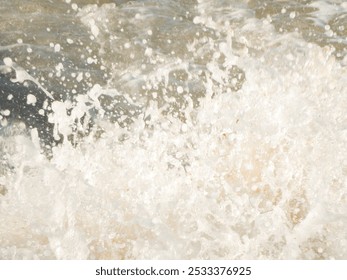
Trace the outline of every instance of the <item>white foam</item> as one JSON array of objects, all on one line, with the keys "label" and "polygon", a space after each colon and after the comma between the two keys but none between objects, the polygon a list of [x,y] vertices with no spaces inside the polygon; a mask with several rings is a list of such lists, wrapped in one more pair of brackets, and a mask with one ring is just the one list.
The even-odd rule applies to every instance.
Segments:
[{"label": "white foam", "polygon": [[[122,68],[124,81],[138,83],[142,78],[146,82],[144,91],[156,99],[164,97],[160,90],[170,92],[172,73],[179,72],[191,78],[198,72],[193,68],[194,54],[207,57],[195,67],[200,67],[205,95],[197,106],[186,96],[187,108],[180,108],[181,117],[163,113],[167,104],[159,108],[156,100],[148,100],[143,112],[130,127],[122,128],[103,119],[94,120],[103,133],[86,136],[76,148],[67,140],[53,150],[53,158],[49,161],[40,155],[38,147],[25,137],[19,136],[1,140],[9,155],[12,173],[0,176],[0,183],[9,190],[1,199],[0,255],[4,258],[22,258],[27,257],[69,259],[105,258],[110,259],[323,259],[333,258],[342,259],[347,258],[346,230],[347,197],[345,161],[347,136],[345,112],[347,104],[346,63],[335,58],[330,47],[323,48],[305,41],[297,34],[277,34],[271,24],[255,19],[253,14],[242,6],[232,14],[238,20],[240,14],[247,15],[243,22],[233,23],[233,28],[223,22],[232,18],[228,12],[213,20],[220,11],[214,7],[206,8],[211,1],[199,0],[195,22],[201,29],[216,30],[220,33],[186,42],[188,51],[180,57],[164,56],[147,37],[148,25],[143,30],[148,42],[140,52],[142,61],[145,49],[152,48],[151,56],[143,69],[134,63]],[[73,134],[73,124],[92,108],[102,110],[99,97],[103,94],[113,97],[122,96],[121,88],[104,88],[96,84],[87,94],[79,93],[75,105],[59,101],[53,102],[51,120],[55,125],[55,136]],[[95,5],[82,8],[79,15],[84,23],[91,28],[90,19],[97,25],[99,18],[106,18],[119,10],[106,4],[99,8]],[[245,81],[239,91],[231,91],[228,78],[234,64],[245,72]],[[101,33],[96,39],[102,46],[106,45],[107,31],[98,27]],[[171,89],[176,93],[189,92],[189,87],[179,85]],[[102,56],[111,63],[119,63],[113,56]],[[239,44],[244,44],[249,51],[240,51]],[[80,72],[75,79],[82,82],[83,76]],[[32,243],[27,244],[28,235]]]}]

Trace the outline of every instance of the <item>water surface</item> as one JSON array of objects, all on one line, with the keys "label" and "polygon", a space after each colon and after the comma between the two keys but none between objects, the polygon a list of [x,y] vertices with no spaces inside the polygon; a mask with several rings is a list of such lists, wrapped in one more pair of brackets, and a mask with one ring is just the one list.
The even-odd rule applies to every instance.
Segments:
[{"label": "water surface", "polygon": [[341,1],[178,0],[50,1],[45,0],[11,1],[0,0],[0,259],[347,259],[347,253],[347,149],[347,2]]}]

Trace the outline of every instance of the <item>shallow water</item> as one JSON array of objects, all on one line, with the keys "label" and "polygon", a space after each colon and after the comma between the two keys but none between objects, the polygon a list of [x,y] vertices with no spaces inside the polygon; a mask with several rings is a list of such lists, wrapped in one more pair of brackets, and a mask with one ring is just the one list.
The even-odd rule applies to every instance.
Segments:
[{"label": "shallow water", "polygon": [[[86,1],[10,1],[0,0],[0,75],[9,75],[20,84],[30,81],[40,92],[40,97],[29,96],[26,100],[44,119],[13,118],[16,108],[7,108],[0,102],[0,259],[347,259],[347,251],[347,3],[343,1],[198,0]],[[40,130],[46,125],[56,141],[46,140],[43,149]],[[48,99],[44,108],[35,98]]]}]

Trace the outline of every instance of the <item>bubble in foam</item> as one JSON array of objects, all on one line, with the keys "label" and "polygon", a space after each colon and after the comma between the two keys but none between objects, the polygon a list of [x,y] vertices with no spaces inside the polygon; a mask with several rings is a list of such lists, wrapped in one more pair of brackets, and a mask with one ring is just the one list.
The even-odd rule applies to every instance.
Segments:
[{"label": "bubble in foam", "polygon": [[181,94],[182,92],[183,94],[184,89],[183,91],[183,87],[179,86],[177,88],[177,93]]},{"label": "bubble in foam", "polygon": [[76,11],[78,10],[78,5],[76,3],[72,3],[74,4],[71,4],[72,9]]},{"label": "bubble in foam", "polygon": [[59,44],[55,44],[54,47],[54,51],[56,52],[60,52],[61,50],[61,45]]},{"label": "bubble in foam", "polygon": [[12,59],[9,57],[5,57],[3,60],[4,64],[7,66],[11,67],[13,63]]},{"label": "bubble in foam", "polygon": [[6,116],[10,116],[11,112],[9,109],[4,110],[0,111],[1,115]]},{"label": "bubble in foam", "polygon": [[30,105],[35,105],[37,101],[37,97],[36,99],[35,95],[31,94],[28,94],[27,97],[27,104]]}]

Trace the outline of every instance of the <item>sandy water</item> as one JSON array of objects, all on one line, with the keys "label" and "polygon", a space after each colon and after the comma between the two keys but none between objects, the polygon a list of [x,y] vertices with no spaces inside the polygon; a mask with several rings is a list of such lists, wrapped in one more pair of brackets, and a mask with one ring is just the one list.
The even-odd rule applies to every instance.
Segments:
[{"label": "sandy water", "polygon": [[[347,3],[343,1],[275,1],[210,0],[76,1],[0,1],[0,70],[10,69],[17,74],[17,79],[36,81],[53,99],[47,111],[48,122],[54,125],[54,138],[64,137],[63,142],[52,148],[50,158],[42,152],[37,129],[26,128],[0,106],[0,259],[347,259]],[[31,96],[27,100],[38,110]]]}]

